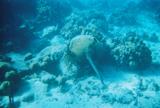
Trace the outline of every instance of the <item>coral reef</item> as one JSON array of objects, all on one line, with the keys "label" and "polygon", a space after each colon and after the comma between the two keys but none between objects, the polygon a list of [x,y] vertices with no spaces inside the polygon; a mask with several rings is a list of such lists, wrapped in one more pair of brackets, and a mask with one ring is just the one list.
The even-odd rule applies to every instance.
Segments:
[{"label": "coral reef", "polygon": [[108,24],[106,19],[104,15],[98,12],[90,11],[84,12],[86,11],[82,12],[84,11],[80,12],[77,12],[73,13],[68,17],[66,19],[65,25],[63,26],[61,31],[60,33],[65,37],[68,39],[74,38],[73,37],[81,34],[84,35],[92,35],[96,37],[101,37],[102,34],[107,33],[108,29]]},{"label": "coral reef", "polygon": [[128,37],[113,39],[112,38],[111,42],[107,42],[108,44],[111,48],[111,54],[112,54],[115,61],[117,65],[118,65],[133,69],[144,69],[150,66],[152,62],[151,52],[149,48],[145,45],[145,43],[136,37],[132,36],[128,36]]},{"label": "coral reef", "polygon": [[49,0],[38,0],[37,3],[37,10],[38,12],[37,19],[39,21],[34,23],[38,23],[36,24],[40,26],[40,25],[44,25],[42,26],[47,25],[45,26],[53,24],[54,25],[58,23],[62,23],[63,22],[63,18],[64,18],[68,15],[69,15],[72,9],[71,8],[68,2],[64,0],[62,1],[64,2],[57,0],[53,0],[55,1]]},{"label": "coral reef", "polygon": [[62,45],[58,44],[59,45],[52,45],[45,48],[34,58],[29,61],[28,62],[30,69],[34,71],[39,70],[45,70],[52,73],[56,74],[56,71],[58,67],[57,68],[60,59],[63,55],[64,52],[66,48],[66,45]]},{"label": "coral reef", "polygon": [[1,75],[0,80],[0,96],[8,96],[9,98],[9,103],[8,107],[11,108],[15,107],[14,106],[14,98],[13,100],[14,95],[17,90],[19,85],[20,77],[19,78],[17,71],[16,73],[16,69],[15,69],[11,66],[11,62],[10,58],[6,57],[1,55],[0,64],[0,77]]},{"label": "coral reef", "polygon": [[[159,33],[160,29],[159,25],[160,19],[159,8],[160,2],[157,0],[33,0],[1,0],[0,3],[1,8],[0,12],[4,14],[0,16],[0,101],[0,108],[12,108],[16,107],[21,108],[52,108],[53,106],[56,108],[118,108],[159,108],[160,104],[160,76],[159,72],[160,68],[160,54],[159,50],[160,42]],[[8,96],[9,98],[9,106],[8,103]]]}]

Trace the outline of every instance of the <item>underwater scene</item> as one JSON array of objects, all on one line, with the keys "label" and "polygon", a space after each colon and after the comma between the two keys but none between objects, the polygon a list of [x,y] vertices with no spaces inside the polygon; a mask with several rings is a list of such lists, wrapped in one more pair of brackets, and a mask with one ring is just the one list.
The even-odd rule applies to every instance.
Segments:
[{"label": "underwater scene", "polygon": [[0,108],[160,108],[160,0],[0,0],[0,85]]}]

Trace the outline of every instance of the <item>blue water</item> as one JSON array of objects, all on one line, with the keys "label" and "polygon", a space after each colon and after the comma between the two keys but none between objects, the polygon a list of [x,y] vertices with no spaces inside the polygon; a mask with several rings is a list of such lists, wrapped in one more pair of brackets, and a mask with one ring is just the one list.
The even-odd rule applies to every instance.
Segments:
[{"label": "blue water", "polygon": [[160,0],[0,0],[0,84],[0,108],[45,108],[115,108],[160,108],[160,44]]}]

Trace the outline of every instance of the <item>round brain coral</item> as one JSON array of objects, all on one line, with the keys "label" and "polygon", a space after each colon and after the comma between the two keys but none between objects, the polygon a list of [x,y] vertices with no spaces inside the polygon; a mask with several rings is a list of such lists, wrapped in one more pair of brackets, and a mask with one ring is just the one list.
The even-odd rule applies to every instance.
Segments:
[{"label": "round brain coral", "polygon": [[151,65],[152,60],[151,53],[150,49],[146,46],[144,42],[137,38],[138,37],[128,36],[130,37],[126,37],[122,39],[121,38],[113,39],[110,43],[111,49],[111,53],[113,57],[113,58],[117,65],[122,66],[126,67],[124,68],[135,69],[144,69]]},{"label": "round brain coral", "polygon": [[77,56],[81,56],[85,54],[94,43],[95,42],[95,38],[89,35],[81,35],[77,36],[71,40],[69,47],[70,51]]}]

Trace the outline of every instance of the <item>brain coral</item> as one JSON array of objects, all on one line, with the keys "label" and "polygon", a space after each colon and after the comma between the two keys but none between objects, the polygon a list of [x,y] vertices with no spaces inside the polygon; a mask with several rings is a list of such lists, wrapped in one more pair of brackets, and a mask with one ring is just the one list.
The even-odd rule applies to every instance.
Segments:
[{"label": "brain coral", "polygon": [[89,47],[93,45],[95,41],[95,38],[89,35],[80,35],[76,37],[71,40],[69,47],[70,51],[77,56],[81,56],[82,55],[86,53],[84,52],[88,52],[86,51],[90,48]]},{"label": "brain coral", "polygon": [[151,53],[150,49],[146,46],[144,42],[137,38],[138,37],[128,36],[130,37],[119,38],[111,40],[111,43],[110,41],[109,45],[111,48],[111,53],[116,64],[120,66],[123,66],[130,69],[144,69],[151,65],[152,60]]}]

